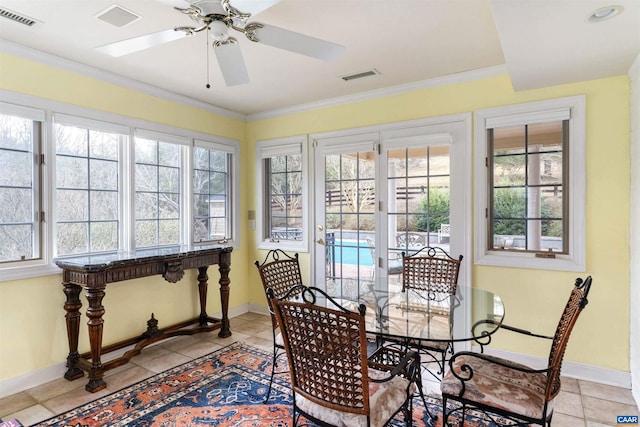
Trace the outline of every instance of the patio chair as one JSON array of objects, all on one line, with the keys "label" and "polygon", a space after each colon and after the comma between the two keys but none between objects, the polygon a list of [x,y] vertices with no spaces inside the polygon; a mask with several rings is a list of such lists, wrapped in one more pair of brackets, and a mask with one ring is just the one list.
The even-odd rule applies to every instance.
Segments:
[{"label": "patio chair", "polygon": [[[428,315],[446,316],[450,329],[453,323],[450,317],[457,292],[457,285],[460,266],[463,259],[461,254],[456,260],[440,247],[425,247],[409,255],[402,254],[402,292],[408,292],[407,306],[402,309],[420,311]],[[447,355],[453,353],[453,341],[410,340],[408,347],[419,349],[420,353],[426,355],[437,363],[439,370],[434,374],[431,370],[427,370],[437,378],[444,372]]]},{"label": "patio chair", "polygon": [[[543,369],[534,369],[509,360],[480,353],[468,352],[458,352],[449,361],[449,367],[441,383],[441,388],[443,399],[443,425],[447,425],[448,418],[452,413],[462,411],[462,418],[468,408],[479,410],[496,422],[496,416],[503,418],[503,425],[521,425],[538,424],[542,426],[550,426],[554,407],[554,400],[560,391],[561,381],[560,377],[562,361],[571,331],[579,315],[588,302],[588,295],[592,280],[590,276],[583,280],[578,278],[562,313],[554,337],[539,335],[503,324],[501,328],[532,337],[552,340],[547,367]],[[447,411],[447,404],[450,399],[460,404]]]},{"label": "patio chair", "polygon": [[[358,314],[345,309],[319,288],[298,286],[293,288],[280,299],[276,298],[272,288],[266,291],[280,325],[289,365],[290,377],[293,394],[293,425],[297,426],[301,416],[322,426],[385,426],[401,411],[408,425],[412,424],[412,396],[416,389],[415,379],[419,377],[419,355],[414,352],[405,353],[396,367],[379,363],[385,357],[377,358],[378,362],[369,362],[367,358],[367,343],[365,327],[365,306],[360,304]],[[292,295],[300,295],[296,300],[291,299]]]},{"label": "patio chair", "polygon": [[[293,286],[303,284],[297,252],[292,256],[279,249],[275,249],[268,252],[263,262],[255,261],[254,263],[258,269],[265,293],[268,288],[272,289],[276,297],[280,297],[287,293]],[[271,307],[269,306],[271,317],[273,337],[273,356],[270,381],[268,391],[264,401],[266,403],[270,396],[274,375],[277,373],[283,373],[288,371],[278,372],[275,371],[278,366],[277,362],[279,357],[284,354],[284,346],[278,325],[276,317]]]}]

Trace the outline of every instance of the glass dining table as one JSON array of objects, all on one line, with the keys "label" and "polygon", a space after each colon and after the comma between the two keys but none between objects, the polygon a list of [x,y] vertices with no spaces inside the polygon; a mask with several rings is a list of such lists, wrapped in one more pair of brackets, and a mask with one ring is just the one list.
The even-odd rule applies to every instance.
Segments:
[{"label": "glass dining table", "polygon": [[[368,289],[354,295],[328,293],[337,303],[355,312],[360,304],[364,304],[366,308],[365,316],[366,332],[381,340],[388,340],[413,345],[425,342],[438,342],[450,344],[458,342],[473,342],[483,347],[490,343],[492,334],[501,326],[504,316],[504,306],[500,297],[491,292],[476,287],[460,293],[468,297],[465,299],[447,294],[429,293],[414,290],[394,291],[375,289]],[[470,315],[470,322],[466,322],[469,326],[462,325],[456,326],[455,321],[463,320]]]}]

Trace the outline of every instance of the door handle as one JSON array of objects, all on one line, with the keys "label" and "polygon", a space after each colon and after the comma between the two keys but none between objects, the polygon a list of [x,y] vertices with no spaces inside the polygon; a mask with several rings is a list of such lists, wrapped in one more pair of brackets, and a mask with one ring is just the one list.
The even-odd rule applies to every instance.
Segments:
[{"label": "door handle", "polygon": [[321,238],[320,237],[317,241],[318,244],[325,245],[325,241]]}]

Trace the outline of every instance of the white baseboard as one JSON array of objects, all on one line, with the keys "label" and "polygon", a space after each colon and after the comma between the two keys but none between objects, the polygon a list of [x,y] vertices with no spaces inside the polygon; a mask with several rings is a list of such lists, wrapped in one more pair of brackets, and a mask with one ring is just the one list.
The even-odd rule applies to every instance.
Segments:
[{"label": "white baseboard", "polygon": [[[571,362],[565,360],[562,365],[562,376],[604,384],[622,388],[631,389],[631,376],[630,372],[621,371],[605,368]],[[516,353],[493,349],[485,348],[485,353],[496,356],[515,361],[531,367],[540,368],[545,367],[547,363],[547,358],[539,357]]]},{"label": "white baseboard", "polygon": [[[0,381],[0,398],[15,394],[63,377],[66,370],[66,362],[62,362],[55,365],[34,371],[2,381]],[[251,306],[248,303],[240,306],[229,309],[228,317],[232,318],[248,312]],[[103,362],[122,355],[132,347],[130,346],[110,353],[103,358]],[[210,315],[219,319],[223,314],[220,312]],[[77,379],[79,383],[83,381],[82,379]],[[267,309],[265,308],[266,314],[269,314]]]}]

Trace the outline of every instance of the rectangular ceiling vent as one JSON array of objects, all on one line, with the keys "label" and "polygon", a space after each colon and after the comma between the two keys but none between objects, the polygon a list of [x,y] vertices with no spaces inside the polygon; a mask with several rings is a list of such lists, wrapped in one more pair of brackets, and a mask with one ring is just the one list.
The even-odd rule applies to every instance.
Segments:
[{"label": "rectangular ceiling vent", "polygon": [[4,8],[0,8],[0,16],[11,20],[15,22],[23,24],[29,26],[33,26],[37,21],[36,20],[20,14],[16,13]]},{"label": "rectangular ceiling vent", "polygon": [[115,4],[100,12],[95,17],[105,22],[118,27],[122,27],[130,24],[142,18],[133,12],[126,9],[118,5]]},{"label": "rectangular ceiling vent", "polygon": [[371,69],[366,71],[353,74],[340,77],[345,81],[348,81],[367,77],[377,75],[381,74],[380,73],[379,71],[375,69]]}]

